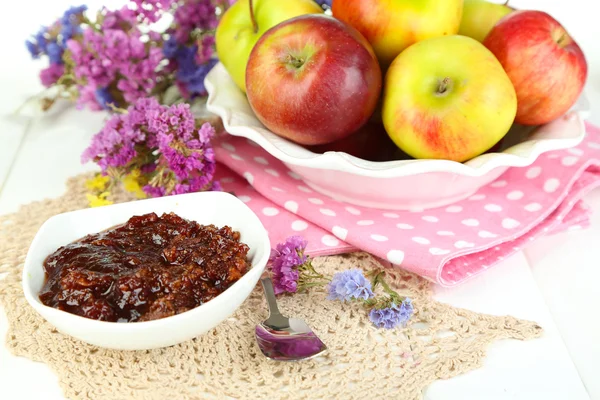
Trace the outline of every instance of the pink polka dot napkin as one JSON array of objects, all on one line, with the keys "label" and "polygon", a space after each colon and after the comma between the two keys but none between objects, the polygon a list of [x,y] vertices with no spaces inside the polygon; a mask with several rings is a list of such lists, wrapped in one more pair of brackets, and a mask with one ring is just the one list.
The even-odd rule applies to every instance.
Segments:
[{"label": "pink polka dot napkin", "polygon": [[273,246],[293,234],[303,235],[309,242],[308,253],[314,256],[341,253],[360,249],[445,286],[452,286],[463,282],[511,255],[542,235],[567,229],[579,229],[589,224],[589,210],[580,200],[589,190],[600,185],[600,129],[588,124],[586,139],[576,148],[545,153],[531,166],[510,169],[494,182],[482,188],[469,198],[445,207],[420,211],[386,211],[350,205],[332,199],[311,190],[279,161],[260,148],[244,139],[226,135],[219,140],[215,149],[219,165],[217,175],[226,191],[233,192],[257,214],[269,232]]}]

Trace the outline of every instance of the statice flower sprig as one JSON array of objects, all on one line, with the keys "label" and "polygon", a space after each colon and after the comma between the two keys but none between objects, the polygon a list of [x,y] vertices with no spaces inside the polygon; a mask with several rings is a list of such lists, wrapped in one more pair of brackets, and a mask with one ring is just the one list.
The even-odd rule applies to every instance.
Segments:
[{"label": "statice flower sprig", "polygon": [[[351,269],[335,273],[332,277],[328,277],[316,271],[309,257],[305,253],[307,241],[300,236],[291,236],[282,243],[277,244],[276,248],[272,249],[269,264],[275,294],[293,293],[305,291],[310,288],[326,286],[328,300],[362,304],[368,311],[370,321],[377,327],[390,329],[405,325],[411,317],[414,311],[411,299],[400,295],[389,286],[385,279],[385,272],[381,270],[375,270],[370,273],[371,280],[368,279],[360,269]],[[383,294],[379,295],[374,292],[378,286],[382,288]]]},{"label": "statice flower sprig", "polygon": [[[123,183],[126,189],[140,197],[147,196],[154,197],[210,190],[220,190],[219,183],[213,180],[216,167],[216,162],[211,140],[215,133],[213,126],[208,122],[195,119],[188,104],[178,104],[170,106],[161,105],[155,98],[142,98],[126,109],[116,109],[114,114],[106,123],[102,130],[93,137],[92,142],[82,155],[82,162],[95,162],[100,168],[101,174],[110,178],[110,185],[101,189],[101,193],[110,193],[111,185]],[[105,195],[101,200],[107,200]]]},{"label": "statice flower sprig", "polygon": [[[140,98],[155,97],[162,104],[172,104],[182,100],[186,101],[205,96],[204,79],[217,62],[214,52],[215,40],[214,36],[219,17],[230,5],[230,1],[220,0],[131,0],[120,9],[112,10],[105,7],[94,13],[89,12],[85,6],[71,7],[57,21],[42,29],[26,41],[26,46],[32,57],[47,59],[49,65],[41,71],[40,78],[43,85],[51,90],[43,92],[42,107],[47,110],[58,98],[66,98],[76,102],[78,108],[112,111],[116,108],[127,108]],[[166,29],[157,30],[160,24],[154,24],[168,14],[172,17],[172,24]]]}]

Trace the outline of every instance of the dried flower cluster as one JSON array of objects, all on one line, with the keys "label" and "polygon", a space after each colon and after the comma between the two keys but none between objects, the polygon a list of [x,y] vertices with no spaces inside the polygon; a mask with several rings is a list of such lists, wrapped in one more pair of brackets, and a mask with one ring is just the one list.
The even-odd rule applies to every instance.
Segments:
[{"label": "dried flower cluster", "polygon": [[[385,281],[383,271],[373,271],[372,280],[367,279],[362,270],[354,269],[339,272],[329,278],[317,272],[312,265],[310,259],[305,253],[307,243],[305,239],[299,236],[290,236],[285,242],[277,244],[276,248],[272,249],[269,263],[275,294],[293,293],[317,286],[326,286],[328,291],[328,299],[344,302],[359,302],[369,309],[369,318],[375,326],[388,329],[406,325],[413,313],[414,309],[410,298],[399,296]],[[384,295],[380,296],[376,295],[374,291],[377,286],[382,286]]]}]

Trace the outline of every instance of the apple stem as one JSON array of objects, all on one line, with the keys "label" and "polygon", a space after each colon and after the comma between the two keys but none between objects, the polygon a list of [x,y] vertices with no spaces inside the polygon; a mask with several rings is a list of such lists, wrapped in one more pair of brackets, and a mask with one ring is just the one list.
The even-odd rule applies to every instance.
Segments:
[{"label": "apple stem", "polygon": [[442,94],[446,92],[448,84],[449,84],[451,78],[445,77],[439,84],[437,92],[440,94]]},{"label": "apple stem", "polygon": [[510,0],[506,0],[504,4],[502,5],[507,6],[508,6]]},{"label": "apple stem", "polygon": [[253,7],[253,1],[251,0],[249,0],[249,5],[250,17],[252,24],[254,33],[257,33],[258,31],[258,26],[255,17]]}]

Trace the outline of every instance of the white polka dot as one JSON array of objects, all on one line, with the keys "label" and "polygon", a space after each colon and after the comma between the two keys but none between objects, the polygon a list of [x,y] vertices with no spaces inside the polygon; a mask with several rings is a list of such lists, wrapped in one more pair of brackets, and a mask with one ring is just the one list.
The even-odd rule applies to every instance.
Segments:
[{"label": "white polka dot", "polygon": [[568,151],[567,152],[576,156],[580,156],[584,154],[583,150],[582,150],[579,148],[570,148],[566,150]]},{"label": "white polka dot", "polygon": [[322,243],[327,246],[332,247],[336,246],[339,244],[339,240],[335,237],[331,235],[324,235],[321,240]]},{"label": "white polka dot", "polygon": [[313,204],[320,205],[324,204],[323,200],[322,200],[318,198],[309,198],[308,201]]},{"label": "white polka dot", "polygon": [[428,239],[427,239],[423,237],[412,237],[412,240],[417,243],[426,245],[431,243],[430,242]]},{"label": "white polka dot", "polygon": [[279,173],[276,170],[272,169],[265,169],[265,172],[273,176],[278,177],[279,177]]},{"label": "white polka dot", "polygon": [[253,175],[249,172],[244,172],[243,175],[248,182],[252,185],[254,180],[254,179]]},{"label": "white polka dot", "polygon": [[525,210],[530,212],[534,212],[538,211],[542,209],[542,205],[536,202],[535,202],[527,204],[524,208]]},{"label": "white polka dot", "polygon": [[435,248],[429,248],[429,252],[434,255],[444,255],[450,253],[450,250],[447,250],[433,247]]},{"label": "white polka dot", "polygon": [[412,225],[403,223],[399,223],[395,225],[397,226],[396,227],[403,230],[410,230],[415,228]]},{"label": "white polka dot", "polygon": [[529,179],[533,179],[537,177],[541,174],[542,170],[542,168],[538,166],[535,166],[530,168],[526,171],[525,176]]},{"label": "white polka dot", "polygon": [[289,200],[291,201],[286,201],[284,205],[285,209],[293,213],[296,213],[298,210],[299,206],[297,202],[293,201]]},{"label": "white polka dot", "polygon": [[296,187],[298,188],[298,189],[303,192],[308,193],[312,193],[312,190],[309,188],[305,186],[300,185]]},{"label": "white polka dot", "polygon": [[240,161],[245,161],[243,160],[245,159],[240,156],[234,153],[230,155],[232,159]]},{"label": "white polka dot", "polygon": [[379,242],[383,242],[388,240],[389,239],[385,236],[377,234],[374,234],[370,235],[371,238],[372,239]]},{"label": "white polka dot", "polygon": [[501,224],[503,228],[508,229],[512,229],[520,225],[521,224],[517,221],[511,218],[504,218]]},{"label": "white polka dot", "polygon": [[593,149],[600,149],[600,143],[593,142],[589,142],[588,144],[587,142],[587,146]]},{"label": "white polka dot", "polygon": [[560,181],[558,179],[554,178],[550,178],[545,181],[544,186],[543,188],[545,192],[550,193],[551,193],[557,190],[560,185]]},{"label": "white polka dot", "polygon": [[474,247],[474,244],[463,240],[461,240],[454,243],[454,246],[459,249],[465,248],[469,248]]},{"label": "white polka dot", "polygon": [[483,230],[482,230],[478,232],[478,236],[482,238],[494,238],[498,236],[499,235]]},{"label": "white polka dot", "polygon": [[471,201],[476,201],[485,199],[487,197],[483,194],[476,194],[472,196],[467,199]]},{"label": "white polka dot", "polygon": [[220,182],[223,183],[231,183],[235,181],[236,180],[232,177],[227,177],[220,179]]},{"label": "white polka dot", "polygon": [[561,163],[564,166],[571,166],[576,164],[579,160],[579,158],[574,156],[567,156],[562,158]]},{"label": "white polka dot", "polygon": [[403,262],[404,258],[404,252],[400,250],[390,250],[387,254],[387,258],[392,264],[399,265]]},{"label": "white polka dot", "polygon": [[276,192],[286,192],[282,189],[277,187],[272,187],[271,189]]},{"label": "white polka dot", "polygon": [[263,165],[267,165],[269,164],[267,160],[263,157],[254,157],[254,161],[258,163]]},{"label": "white polka dot", "polygon": [[374,221],[370,220],[361,220],[357,222],[357,225],[363,226],[367,226],[375,224],[374,223]]},{"label": "white polka dot", "polygon": [[236,150],[236,148],[231,144],[226,142],[222,142],[224,143],[221,143],[221,147],[231,152],[235,152]]},{"label": "white polka dot", "polygon": [[464,209],[460,206],[454,205],[446,208],[445,211],[451,213],[457,213],[462,211]]},{"label": "white polka dot", "polygon": [[507,186],[508,182],[505,180],[499,180],[490,184],[491,187],[498,188]]},{"label": "white polka dot", "polygon": [[513,190],[507,194],[506,198],[510,200],[517,200],[521,199],[524,195],[525,194],[521,191],[517,190]]},{"label": "white polka dot", "polygon": [[329,209],[322,208],[318,210],[320,211],[320,213],[324,215],[331,216],[336,216],[336,214],[333,210]]},{"label": "white polka dot", "polygon": [[273,207],[264,207],[262,211],[264,215],[269,216],[274,216],[278,214],[279,214],[279,210]]},{"label": "white polka dot", "polygon": [[353,215],[360,215],[361,213],[361,211],[355,208],[351,207],[347,206],[349,207],[345,207],[346,211]]},{"label": "white polka dot", "polygon": [[399,215],[398,214],[386,212],[387,213],[383,213],[383,216],[387,218],[399,218]]},{"label": "white polka dot", "polygon": [[342,240],[345,240],[347,236],[348,230],[339,226],[334,226],[332,229],[332,233],[337,237]]},{"label": "white polka dot", "polygon": [[502,207],[496,204],[486,204],[484,207],[485,210],[491,212],[498,212],[502,211]]},{"label": "white polka dot", "polygon": [[455,234],[453,232],[449,231],[440,231],[436,232],[438,234],[436,235],[443,236],[454,236]]},{"label": "white polka dot", "polygon": [[239,197],[238,195],[238,199],[245,203],[249,202],[252,199],[248,196],[244,195],[240,195]]},{"label": "white polka dot", "polygon": [[433,216],[424,216],[423,215],[422,220],[429,222],[437,222],[440,220],[437,217]]},{"label": "white polka dot", "polygon": [[300,220],[294,220],[291,226],[292,230],[297,231],[302,231],[307,229],[308,227],[308,226],[307,222]]},{"label": "white polka dot", "polygon": [[477,226],[479,225],[479,221],[471,218],[472,219],[466,219],[461,221],[462,224],[468,226],[472,227]]},{"label": "white polka dot", "polygon": [[296,173],[292,171],[288,171],[288,175],[292,178],[297,180],[301,180],[301,176]]}]

